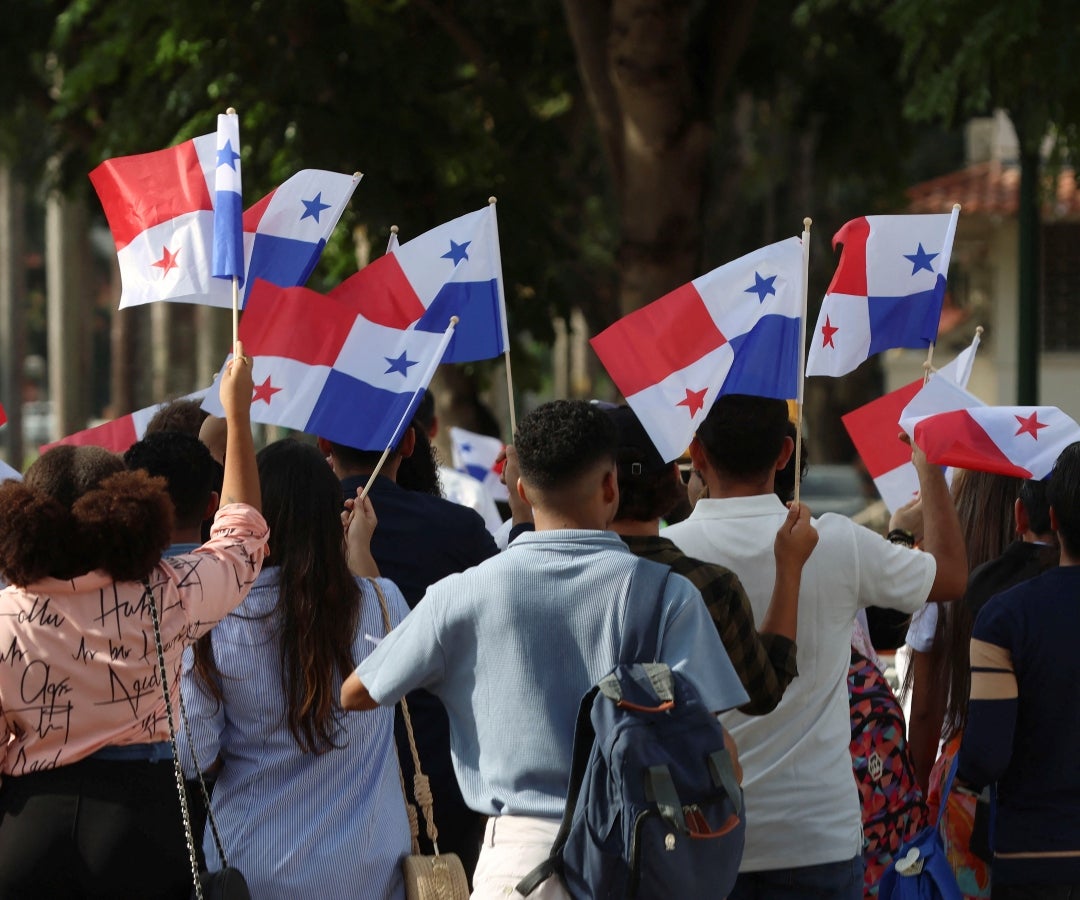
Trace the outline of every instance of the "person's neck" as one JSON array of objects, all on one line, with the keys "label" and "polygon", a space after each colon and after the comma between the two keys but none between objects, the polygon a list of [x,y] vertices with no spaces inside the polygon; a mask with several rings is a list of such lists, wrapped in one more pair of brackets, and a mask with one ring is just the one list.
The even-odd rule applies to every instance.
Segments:
[{"label": "person's neck", "polygon": [[[375,467],[340,466],[335,463],[334,468],[335,472],[340,480],[353,477],[362,477],[370,479]],[[398,460],[388,460],[379,471],[379,476],[383,476],[395,482],[398,468]]]},{"label": "person's neck", "polygon": [[646,537],[659,535],[660,518],[644,521],[625,519],[617,519],[609,525],[609,529],[622,536],[642,536]]},{"label": "person's neck", "polygon": [[571,513],[554,510],[544,511],[534,507],[533,514],[535,531],[562,530],[568,529],[577,530],[607,530],[611,523],[596,515],[584,513]]},{"label": "person's neck", "polygon": [[201,523],[200,525],[186,528],[180,527],[174,528],[172,534],[170,544],[196,544],[200,545],[203,543],[202,538]]},{"label": "person's neck", "polygon": [[723,499],[774,494],[774,473],[762,478],[738,479],[711,471],[706,474],[705,480],[709,490],[709,498]]}]

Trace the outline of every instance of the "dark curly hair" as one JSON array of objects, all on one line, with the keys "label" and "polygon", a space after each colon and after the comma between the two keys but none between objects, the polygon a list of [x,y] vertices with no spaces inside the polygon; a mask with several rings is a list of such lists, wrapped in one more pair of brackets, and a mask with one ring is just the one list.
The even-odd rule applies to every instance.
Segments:
[{"label": "dark curly hair", "polygon": [[523,419],[519,426],[514,442],[522,477],[530,484],[542,491],[558,489],[571,483],[599,462],[614,461],[618,437],[615,427],[603,410],[584,401],[570,400],[557,400],[543,404]]},{"label": "dark curly hair", "polygon": [[718,472],[740,478],[757,476],[773,468],[783,447],[788,431],[788,407],[786,401],[746,395],[730,394],[719,397],[697,430],[697,435],[711,464]]},{"label": "dark curly hair", "polygon": [[23,483],[10,481],[0,485],[0,571],[13,585],[26,586],[47,577],[69,579],[100,568],[117,581],[139,581],[150,573],[170,541],[174,513],[162,479],[153,478],[142,472],[126,472],[121,458],[100,448],[61,446],[47,452],[30,467]]},{"label": "dark curly hair", "polygon": [[172,401],[161,407],[150,420],[144,432],[144,437],[163,432],[180,432],[191,435],[197,438],[202,424],[210,414],[202,409],[198,400],[182,398]]},{"label": "dark curly hair", "polygon": [[214,488],[215,463],[207,447],[196,436],[180,431],[160,431],[146,436],[124,452],[123,460],[129,470],[142,470],[153,476],[164,478],[175,509],[177,523],[184,528],[200,526]]}]

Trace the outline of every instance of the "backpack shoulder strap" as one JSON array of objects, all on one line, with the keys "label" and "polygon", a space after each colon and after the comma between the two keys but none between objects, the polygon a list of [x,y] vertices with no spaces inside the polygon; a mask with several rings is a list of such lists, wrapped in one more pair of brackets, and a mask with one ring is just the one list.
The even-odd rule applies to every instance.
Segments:
[{"label": "backpack shoulder strap", "polygon": [[618,663],[625,664],[655,661],[658,649],[662,602],[671,568],[667,565],[645,559],[639,558],[634,572],[625,606],[622,641]]},{"label": "backpack shoulder strap", "polygon": [[[622,639],[617,663],[651,662],[655,659],[659,640],[659,627],[663,596],[670,571],[669,566],[638,557],[626,600]],[[580,704],[575,728],[570,777],[564,814],[548,858],[532,870],[515,888],[523,896],[528,896],[544,881],[559,871],[562,851],[569,836],[579,796],[595,739],[591,718],[592,706],[600,689],[597,685],[584,695]]]}]

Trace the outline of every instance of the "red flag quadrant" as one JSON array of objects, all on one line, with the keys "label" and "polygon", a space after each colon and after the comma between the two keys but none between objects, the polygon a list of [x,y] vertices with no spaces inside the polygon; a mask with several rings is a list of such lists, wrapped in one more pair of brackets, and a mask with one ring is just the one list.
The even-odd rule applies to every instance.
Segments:
[{"label": "red flag quadrant", "polygon": [[394,329],[443,334],[452,315],[460,317],[444,361],[467,362],[502,356],[508,345],[503,282],[495,207],[491,205],[439,226],[404,243],[388,246],[388,252],[334,288],[329,294],[345,302],[371,322]]},{"label": "red flag quadrant", "polygon": [[[204,135],[165,150],[107,160],[90,174],[116,243],[122,283],[121,308],[153,301],[191,302],[226,308],[231,306],[231,284],[212,278],[217,160],[217,135]],[[360,177],[319,170],[302,170],[246,212],[242,220],[244,265],[248,289],[257,276],[282,286],[300,285],[308,278]]]},{"label": "red flag quadrant", "polygon": [[[112,452],[122,454],[133,444],[144,436],[147,427],[153,416],[170,401],[164,401],[64,437],[57,441],[40,446],[39,452],[44,453],[56,446],[65,445],[102,447]],[[200,400],[207,394],[207,388],[184,396],[179,399]]]},{"label": "red flag quadrant", "polygon": [[[238,333],[252,362],[255,385],[251,411],[253,420],[288,427],[363,450],[382,450],[398,441],[402,422],[407,425],[443,350],[443,334],[389,328],[367,320],[341,299],[302,288],[281,288],[259,280],[253,288]],[[211,391],[203,405],[212,414],[223,415],[217,391]]]},{"label": "red flag quadrant", "polygon": [[901,413],[923,386],[923,380],[919,379],[842,416],[842,421],[881,497],[891,513],[910,500],[918,493],[918,478],[911,460],[911,446],[899,439]]},{"label": "red flag quadrant", "polygon": [[926,348],[936,337],[945,288],[955,221],[951,215],[866,216],[847,222],[833,237],[833,246],[843,245],[839,263],[825,296],[811,339],[806,374],[840,376],[855,369],[860,363],[871,356],[893,347]]},{"label": "red flag quadrant", "polygon": [[610,376],[637,414],[663,458],[673,460],[682,453],[718,395],[734,392],[789,400],[798,396],[799,330],[802,305],[802,246],[799,238],[791,238],[756,251],[712,271],[619,320],[589,342]]}]

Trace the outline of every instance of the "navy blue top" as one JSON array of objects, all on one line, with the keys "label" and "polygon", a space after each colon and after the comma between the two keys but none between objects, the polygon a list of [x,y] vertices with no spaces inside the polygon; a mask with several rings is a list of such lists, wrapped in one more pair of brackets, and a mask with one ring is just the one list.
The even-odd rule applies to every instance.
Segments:
[{"label": "navy blue top", "polygon": [[[991,598],[979,614],[972,634],[972,695],[959,760],[958,777],[976,788],[997,780],[998,802],[994,839],[993,882],[1005,884],[1080,884],[1080,654],[1077,643],[1080,632],[1080,566],[1056,567]],[[1015,690],[1008,690],[1010,669],[1015,676]],[[990,661],[986,667],[979,668],[979,659]],[[980,682],[993,689],[979,691]]]},{"label": "navy blue top", "polygon": [[[379,521],[371,542],[371,551],[382,577],[390,579],[398,586],[410,607],[415,607],[429,586],[451,574],[460,573],[495,555],[498,549],[481,516],[471,509],[432,495],[405,489],[380,474],[368,494]],[[357,488],[367,484],[368,476],[348,476],[341,481],[345,499],[355,497]]]}]

